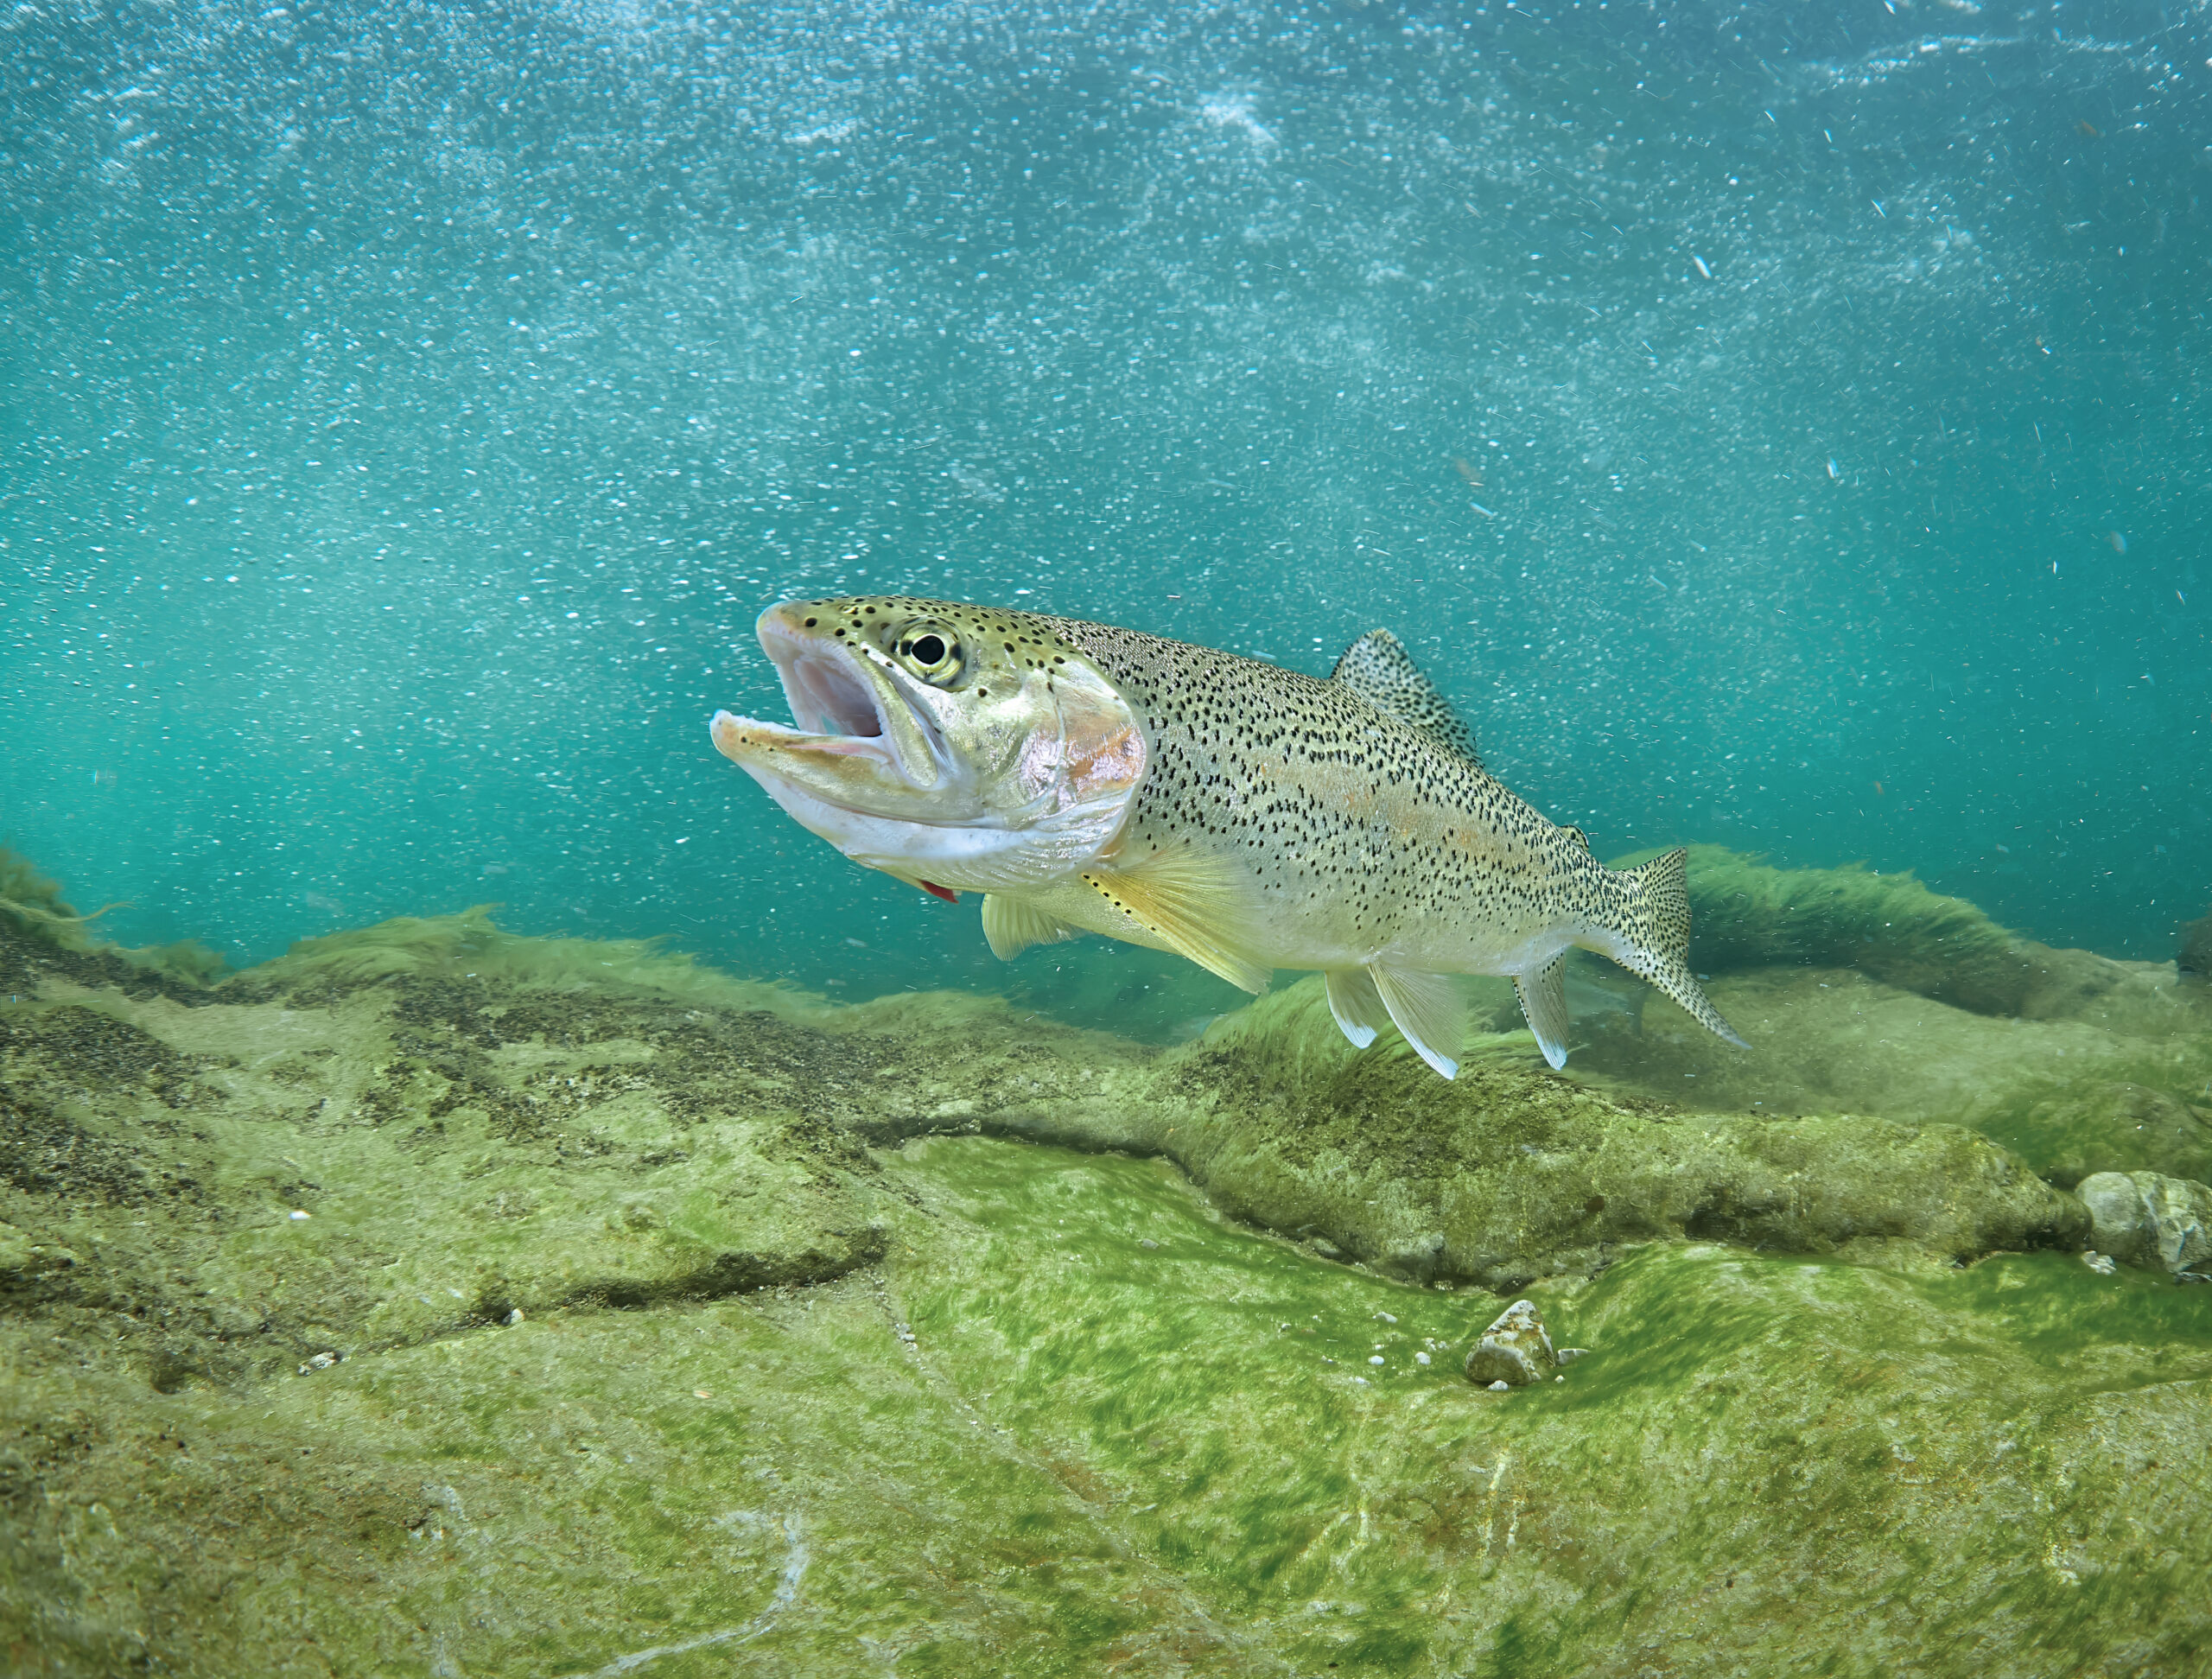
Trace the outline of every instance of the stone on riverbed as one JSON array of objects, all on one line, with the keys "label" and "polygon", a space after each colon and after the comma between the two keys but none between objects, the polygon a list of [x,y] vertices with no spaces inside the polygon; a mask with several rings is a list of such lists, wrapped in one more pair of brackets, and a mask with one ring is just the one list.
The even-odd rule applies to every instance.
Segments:
[{"label": "stone on riverbed", "polygon": [[1468,1378],[1478,1385],[1527,1386],[1552,1375],[1559,1361],[1536,1308],[1529,1300],[1517,1300],[1488,1327],[1467,1358],[1465,1369]]},{"label": "stone on riverbed", "polygon": [[2212,1256],[2212,1186],[2150,1172],[2106,1172],[2082,1180],[2076,1192],[2092,1214],[2096,1248],[2127,1263],[2177,1272],[2193,1271]]}]

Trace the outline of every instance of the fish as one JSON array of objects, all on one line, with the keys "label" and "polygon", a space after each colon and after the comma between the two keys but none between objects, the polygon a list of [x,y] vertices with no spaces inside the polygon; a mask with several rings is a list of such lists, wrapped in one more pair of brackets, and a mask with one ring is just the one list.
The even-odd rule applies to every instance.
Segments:
[{"label": "fish", "polygon": [[791,817],[855,862],[946,900],[981,892],[982,931],[997,957],[1091,933],[1182,956],[1254,995],[1281,970],[1323,972],[1331,1013],[1347,1040],[1363,1049],[1392,1027],[1436,1073],[1454,1078],[1465,1022],[1452,975],[1510,976],[1535,1041],[1554,1069],[1567,1059],[1567,951],[1593,950],[1654,985],[1728,1044],[1747,1046],[1706,997],[1686,961],[1690,921],[1683,849],[1618,871],[1599,862],[1580,829],[1553,824],[1486,772],[1474,735],[1393,633],[1378,628],[1353,641],[1327,679],[1135,630],[988,606],[910,597],[860,595],[777,603],[755,625],[793,715],[791,726],[715,711],[711,741]]}]

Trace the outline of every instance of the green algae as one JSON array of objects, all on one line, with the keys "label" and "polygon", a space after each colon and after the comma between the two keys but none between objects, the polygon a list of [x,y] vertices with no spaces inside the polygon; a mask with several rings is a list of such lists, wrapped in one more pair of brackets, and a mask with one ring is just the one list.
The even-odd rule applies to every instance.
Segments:
[{"label": "green algae", "polygon": [[444,982],[474,980],[532,991],[638,993],[711,1007],[765,1010],[791,1020],[815,1018],[823,1011],[820,1000],[787,987],[738,979],[702,965],[689,954],[667,949],[662,939],[605,940],[523,937],[503,932],[490,919],[494,905],[482,905],[445,917],[397,917],[368,927],[296,941],[282,957],[257,966],[231,993],[241,996],[296,994],[320,986],[339,990],[396,977]]},{"label": "green algae", "polygon": [[102,942],[87,929],[103,911],[81,916],[62,899],[60,885],[40,872],[28,859],[4,847],[0,847],[0,925],[7,925],[21,937],[65,950],[82,951],[97,948]]},{"label": "green algae", "polygon": [[[1305,981],[1227,1019],[1165,1063],[1179,1101],[1141,1141],[1173,1154],[1225,1207],[1271,1230],[1318,1232],[1360,1259],[1417,1281],[1441,1275],[1509,1289],[1535,1275],[1602,1266],[1619,1244],[1666,1237],[1718,1237],[1802,1251],[1827,1251],[1864,1238],[1906,1237],[1960,1259],[1999,1249],[2076,1244],[2088,1224],[2081,1208],[1980,1135],[1954,1126],[1908,1127],[1862,1117],[1712,1116],[1580,1087],[1535,1065],[1525,1033],[1472,1042],[1457,1081],[1435,1079],[1396,1039],[1354,1051],[1334,1028],[1319,981]],[[1062,1122],[1051,1135],[1100,1147],[1115,1133],[1081,1135]]]},{"label": "green algae", "polygon": [[[2206,1638],[2212,1290],[2082,1266],[2087,1211],[2040,1175],[2069,1136],[2172,1158],[2207,1041],[2190,999],[2131,973],[2119,1017],[1980,1014],[1853,970],[1745,966],[1714,983],[1763,1049],[1732,1059],[1660,1004],[1599,1007],[1580,1022],[1573,1079],[1544,1068],[1524,1031],[1477,1035],[1457,1084],[1436,1080],[1395,1040],[1353,1051],[1312,981],[1286,988],[1167,1053],[1059,1027],[989,997],[898,995],[849,1008],[713,973],[652,944],[517,938],[477,911],[341,933],[211,985],[11,920],[0,933],[0,1641],[25,1673],[2186,1673]],[[1542,1387],[1491,1395],[1458,1371],[1509,1290],[1524,1291],[1581,1358]],[[2093,1129],[2052,1108],[2034,1161],[1990,1141],[2007,1113],[2033,1118],[2041,1103],[2110,1097]],[[1754,1088],[1873,1097],[1757,1109]]]},{"label": "green algae", "polygon": [[[1796,966],[1855,970],[1883,983],[1975,1013],[2034,1018],[2079,1017],[2094,1013],[2112,1021],[2142,1011],[2153,1021],[2168,1020],[2171,1012],[2144,994],[2147,964],[2122,964],[2086,951],[2056,950],[2010,933],[1973,904],[1933,893],[1909,873],[1882,874],[1860,868],[1783,870],[1722,846],[1689,847],[1688,882],[1692,914],[1691,965],[1700,972]],[[1644,850],[1615,861],[1613,868],[1630,867],[1658,853]]]},{"label": "green algae", "polygon": [[7,848],[0,846],[0,922],[22,938],[59,951],[80,954],[105,952],[137,969],[197,985],[212,984],[228,970],[222,955],[195,939],[128,949],[99,937],[92,925],[118,904],[81,916],[62,899],[60,885],[40,873],[28,860]]},{"label": "green algae", "polygon": [[1977,1014],[1842,968],[1773,968],[1722,974],[1707,988],[1716,1004],[1747,1037],[1747,1051],[1721,1047],[1664,999],[1649,999],[1638,1012],[1614,1011],[1579,1019],[1569,1076],[1612,1094],[1663,1097],[1711,1110],[1748,1113],[1855,1112],[1910,1125],[1963,1124],[2016,1152],[2050,1181],[2066,1188],[2094,1171],[2146,1168],[2201,1180],[2212,1173],[2212,1002],[2166,971],[2140,983],[2139,995],[2157,1005],[2130,1008],[2116,1023],[2092,1009],[2086,1017],[2033,1019]]},{"label": "green algae", "polygon": [[[1927,1621],[2008,1600],[2034,1617],[2072,1612],[2074,1587],[2094,1570],[2125,1623],[2157,1624],[2160,1593],[2202,1580],[2206,1547],[2114,1584],[2142,1559],[2082,1546],[2083,1531],[2107,1532],[2078,1482],[2034,1518],[2032,1536],[1980,1530],[2004,1510],[2024,1517],[2067,1473],[2094,1478],[2098,1501],[2127,1504],[2130,1473],[2158,1449],[2100,1464],[2099,1419],[2145,1395],[2169,1437],[2184,1440],[2212,1370],[2212,1305],[2204,1294],[2098,1277],[2059,1256],[1996,1260],[1967,1271],[1812,1262],[1696,1246],[1647,1246],[1592,1281],[1537,1288],[1557,1339],[1592,1348],[1555,1386],[1493,1396],[1455,1379],[1456,1363],[1496,1302],[1347,1277],[1334,1289],[1290,1252],[1228,1229],[1166,1225],[1137,1193],[1140,1167],[1088,1162],[1054,1181],[1017,1156],[978,1162],[969,1145],[936,1145],[918,1161],[995,1244],[916,1304],[916,1334],[973,1371],[1004,1424],[1099,1466],[1161,1551],[1274,1630],[1300,1668],[1463,1671],[1503,1643],[1548,1652],[1557,1671],[1629,1671],[1649,1646],[1710,1672],[1799,1670],[1797,1654],[1832,1650],[1854,1671],[1975,1671],[1972,1655],[1948,1669],[1916,1642]],[[2178,1523],[2202,1487],[2202,1460],[2171,1456],[2163,1517]],[[1054,1297],[1107,1288],[1113,1298],[1077,1315],[1052,1307]],[[1851,1622],[1909,1587],[1915,1611]],[[1016,1250],[1041,1238],[1063,1252],[1044,1268]],[[2191,1635],[2173,1625],[2164,1644],[2177,1657]]]},{"label": "green algae", "polygon": [[12,1468],[41,1447],[47,1498],[24,1506],[10,1580],[47,1588],[6,1608],[59,1671],[118,1671],[143,1650],[179,1671],[588,1674],[658,1648],[653,1673],[1459,1673],[1520,1658],[1549,1671],[2184,1673],[2208,1628],[2202,1415],[2212,1383],[2212,1293],[2096,1276],[2061,1256],[1997,1259],[1965,1271],[1786,1259],[1702,1244],[1646,1246],[1599,1276],[1535,1290],[1558,1339],[1592,1349],[1555,1385],[1492,1396],[1457,1377],[1457,1363],[1497,1302],[1333,1267],[1224,1219],[1163,1163],[950,1137],[917,1142],[886,1161],[898,1211],[876,1275],[645,1312],[565,1313],[374,1354],[249,1391],[149,1392],[119,1372],[34,1358],[8,1400]]}]

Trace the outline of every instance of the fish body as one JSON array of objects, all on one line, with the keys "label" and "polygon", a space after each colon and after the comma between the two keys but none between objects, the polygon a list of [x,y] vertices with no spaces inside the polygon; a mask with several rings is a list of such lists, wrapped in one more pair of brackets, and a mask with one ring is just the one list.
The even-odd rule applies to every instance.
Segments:
[{"label": "fish body", "polygon": [[1655,983],[1729,1042],[1742,1042],[1707,1001],[1685,962],[1689,916],[1680,850],[1628,871],[1605,868],[1577,829],[1554,825],[1482,768],[1472,737],[1387,631],[1355,641],[1328,680],[1127,629],[977,606],[900,597],[850,597],[772,607],[758,627],[792,705],[796,728],[717,713],[713,739],[796,818],[855,860],[943,894],[982,891],[984,930],[999,955],[1088,932],[1180,954],[1256,994],[1275,969],[1323,970],[1332,1013],[1349,1040],[1363,1046],[1394,1024],[1436,1071],[1452,1077],[1460,1021],[1450,974],[1510,975],[1540,1046],[1554,1067],[1566,1059],[1565,951],[1595,950]]}]

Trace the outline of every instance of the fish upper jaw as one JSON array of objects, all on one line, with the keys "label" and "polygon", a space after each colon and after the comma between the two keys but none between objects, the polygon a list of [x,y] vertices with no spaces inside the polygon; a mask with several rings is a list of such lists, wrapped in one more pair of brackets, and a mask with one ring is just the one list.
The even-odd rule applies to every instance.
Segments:
[{"label": "fish upper jaw", "polygon": [[869,646],[810,636],[785,620],[787,608],[778,607],[763,613],[756,627],[761,646],[774,665],[792,713],[793,727],[718,711],[710,726],[716,747],[775,792],[770,779],[802,781],[816,798],[874,815],[957,822],[970,817],[959,796],[962,767],[925,704],[910,691],[919,684]]},{"label": "fish upper jaw", "polygon": [[821,735],[875,741],[891,750],[911,784],[919,790],[937,787],[958,769],[955,758],[912,677],[865,642],[820,639],[791,621],[792,607],[787,604],[767,608],[755,624],[760,643],[777,670],[798,728]]}]

